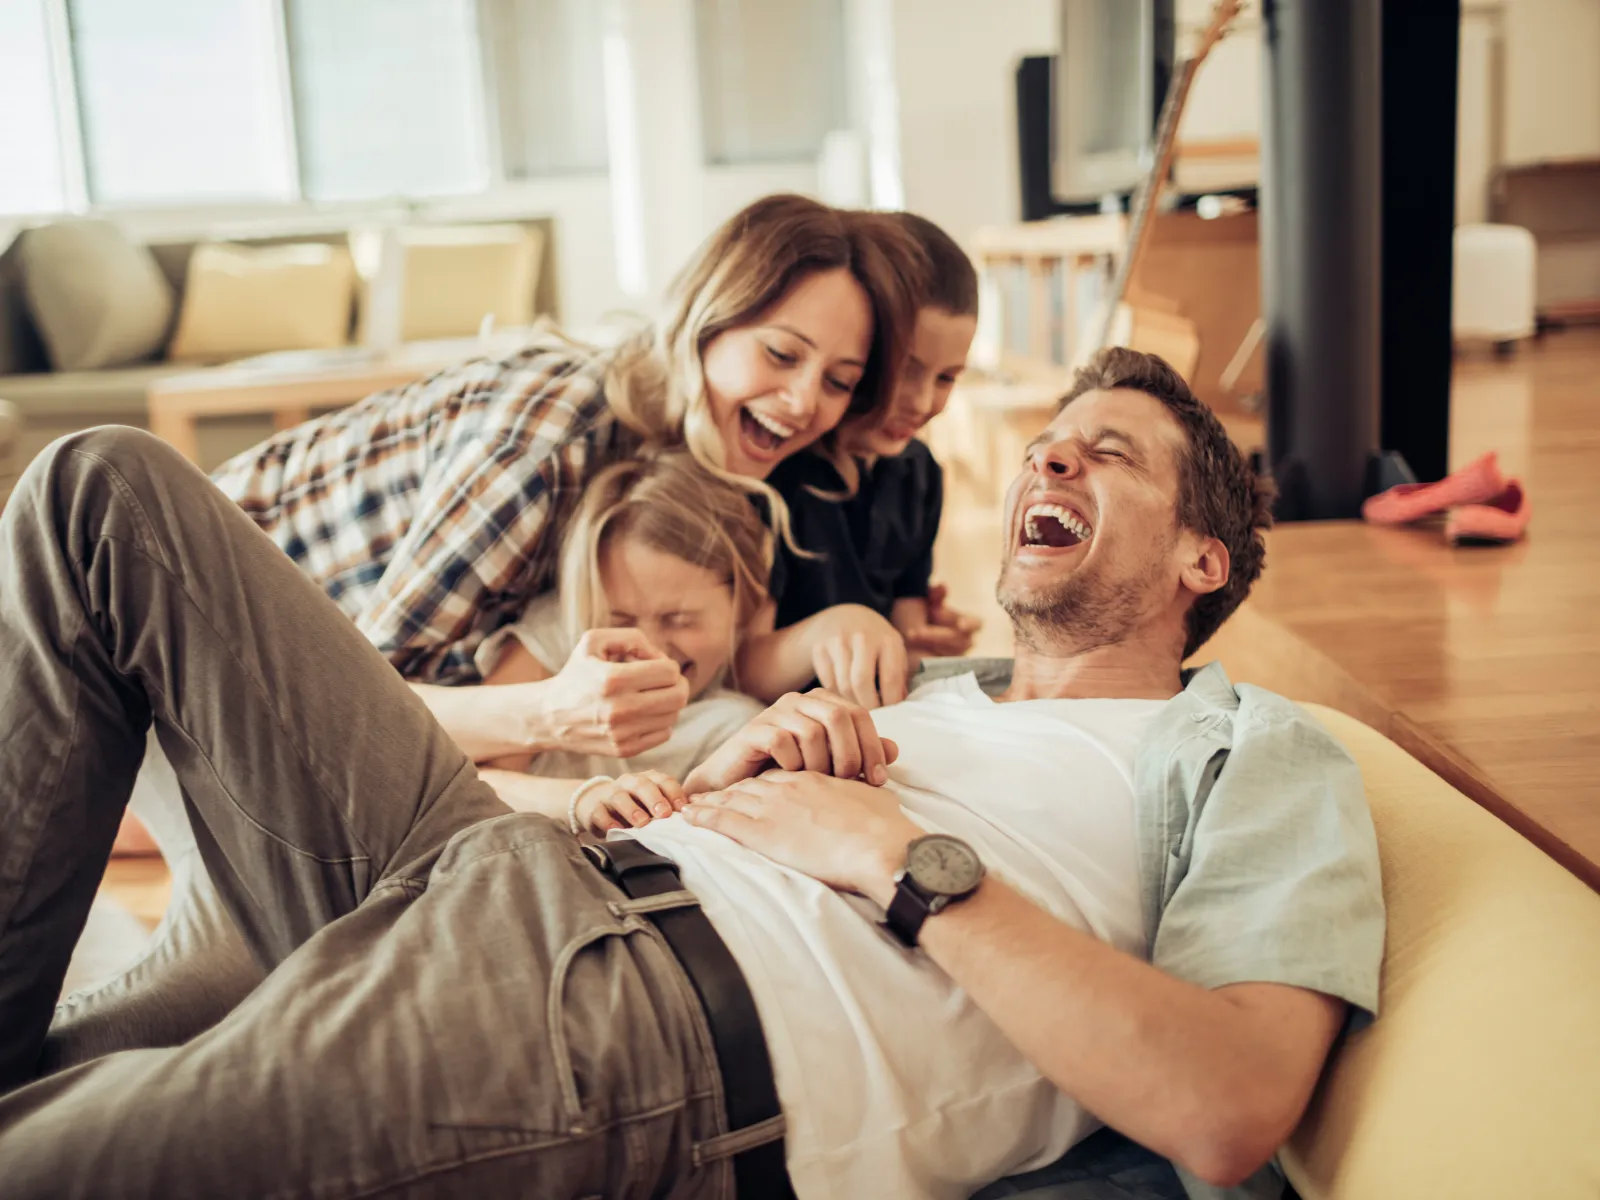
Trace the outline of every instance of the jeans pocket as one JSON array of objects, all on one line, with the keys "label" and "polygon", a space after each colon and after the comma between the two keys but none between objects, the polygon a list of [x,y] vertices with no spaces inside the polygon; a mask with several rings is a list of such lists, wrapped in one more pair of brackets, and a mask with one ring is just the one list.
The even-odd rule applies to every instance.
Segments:
[{"label": "jeans pocket", "polygon": [[632,957],[628,943],[632,938],[652,936],[653,931],[640,917],[624,916],[615,924],[598,925],[580,933],[564,947],[553,962],[547,1000],[546,1023],[554,1068],[553,1075],[568,1122],[567,1133],[577,1136],[637,1111],[637,1097],[616,1093],[615,1084],[627,1081],[629,1058],[638,1044],[631,1023],[634,1016],[643,1017],[636,1000],[630,1003],[634,974],[606,961],[612,955]]}]

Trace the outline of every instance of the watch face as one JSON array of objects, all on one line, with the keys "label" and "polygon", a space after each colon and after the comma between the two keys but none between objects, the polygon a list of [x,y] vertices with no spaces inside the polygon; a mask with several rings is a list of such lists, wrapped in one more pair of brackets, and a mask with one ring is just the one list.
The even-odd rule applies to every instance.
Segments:
[{"label": "watch face", "polygon": [[923,837],[912,843],[908,850],[906,869],[912,880],[921,888],[936,895],[959,896],[971,891],[983,879],[984,867],[972,848],[957,838],[937,834]]}]

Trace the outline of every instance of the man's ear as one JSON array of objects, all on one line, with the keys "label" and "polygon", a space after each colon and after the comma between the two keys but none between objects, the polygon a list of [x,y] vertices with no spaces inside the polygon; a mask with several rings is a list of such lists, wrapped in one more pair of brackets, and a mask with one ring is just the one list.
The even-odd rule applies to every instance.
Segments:
[{"label": "man's ear", "polygon": [[1180,578],[1184,586],[1196,596],[1210,594],[1225,586],[1230,576],[1231,562],[1229,553],[1225,545],[1215,537],[1200,537],[1196,535],[1189,549],[1189,558],[1181,570]]}]

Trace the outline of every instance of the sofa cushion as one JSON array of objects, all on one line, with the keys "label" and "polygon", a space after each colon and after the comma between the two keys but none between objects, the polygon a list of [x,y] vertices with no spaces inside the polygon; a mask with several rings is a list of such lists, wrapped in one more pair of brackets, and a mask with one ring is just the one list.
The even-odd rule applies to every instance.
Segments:
[{"label": "sofa cushion", "polygon": [[1307,705],[1351,753],[1361,767],[1379,840],[1388,924],[1379,1019],[1338,1050],[1307,1115],[1282,1156],[1287,1173],[1304,1200],[1384,1200],[1428,1196],[1489,1200],[1512,1196],[1572,1200],[1600,1194],[1600,896],[1504,824],[1373,730],[1340,713]]},{"label": "sofa cushion", "polygon": [[171,290],[147,249],[129,240],[114,224],[101,220],[69,220],[26,231],[19,237],[21,266],[30,313],[55,370],[74,371],[119,366],[148,360],[162,348],[171,324],[173,301]]},{"label": "sofa cushion", "polygon": [[19,240],[15,238],[0,257],[0,376],[46,370],[50,364],[30,317],[23,283]]},{"label": "sofa cushion", "polygon": [[515,225],[405,230],[402,239],[405,247],[402,339],[406,341],[474,335],[486,315],[492,315],[499,327],[527,325],[532,322],[542,240],[540,232]]},{"label": "sofa cushion", "polygon": [[355,275],[348,250],[324,244],[301,243],[257,248],[219,244],[198,245],[190,257],[182,309],[168,355],[173,360],[212,362],[248,355],[285,350],[332,348],[349,340]]}]

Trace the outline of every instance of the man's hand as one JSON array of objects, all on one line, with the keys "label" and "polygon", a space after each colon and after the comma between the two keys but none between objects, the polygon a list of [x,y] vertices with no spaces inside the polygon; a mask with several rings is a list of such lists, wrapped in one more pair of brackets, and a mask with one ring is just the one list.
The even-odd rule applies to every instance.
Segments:
[{"label": "man's hand", "polygon": [[902,701],[907,695],[908,666],[905,640],[892,623],[873,610],[862,605],[848,604],[831,607],[817,616],[811,643],[811,663],[821,687],[869,709]]},{"label": "man's hand", "polygon": [[887,781],[887,765],[895,760],[899,750],[891,740],[880,738],[867,710],[822,689],[785,695],[741,729],[684,781],[684,789],[690,796],[722,790],[739,781],[753,777],[773,765],[787,771],[814,771],[849,779],[859,778],[878,786]]},{"label": "man's hand", "polygon": [[666,742],[689,696],[689,686],[675,662],[654,648],[642,633],[633,628],[586,631],[560,672],[541,687],[540,724],[537,740],[539,750],[560,749],[581,753],[628,758]]},{"label": "man's hand", "polygon": [[890,790],[810,772],[771,771],[710,794],[696,797],[682,814],[690,823],[719,832],[763,855],[840,890],[859,892],[885,904],[893,887],[892,877],[904,861],[906,846],[923,831],[902,812],[896,795]]}]

